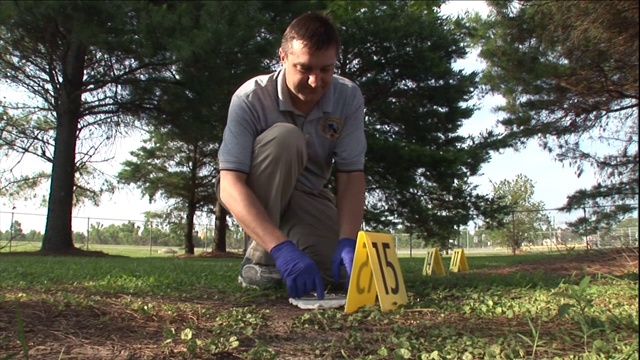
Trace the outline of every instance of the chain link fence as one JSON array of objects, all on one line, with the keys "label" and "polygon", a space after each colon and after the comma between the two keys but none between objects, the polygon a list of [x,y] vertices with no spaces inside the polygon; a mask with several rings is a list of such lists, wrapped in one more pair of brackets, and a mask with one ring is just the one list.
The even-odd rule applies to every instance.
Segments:
[{"label": "chain link fence", "polygon": [[[119,248],[144,248],[149,250],[149,255],[156,254],[160,252],[169,254],[176,253],[181,253],[185,242],[184,230],[185,224],[168,224],[158,221],[147,221],[139,219],[124,219],[72,216],[73,241],[76,247],[89,250],[98,248],[102,250],[106,247]],[[46,225],[46,215],[40,214],[11,211],[0,211],[0,251],[34,251],[40,248],[43,238]],[[215,228],[212,221],[195,221],[192,239],[197,252],[212,251]],[[244,236],[238,226],[234,224],[227,229],[226,240],[227,251],[242,252],[244,245]]]},{"label": "chain link fence", "polygon": [[[75,247],[86,249],[100,248],[106,246],[134,247],[148,249],[150,256],[162,251],[169,253],[181,253],[184,246],[184,224],[169,225],[154,221],[147,221],[139,219],[117,219],[74,216],[72,224]],[[536,225],[532,231],[523,231],[507,223],[502,234],[513,232],[512,236],[518,236],[522,245],[521,251],[549,251],[573,248],[638,247],[638,220],[637,216],[625,220],[609,229],[591,233],[586,233],[569,228],[566,224],[582,216],[585,212],[566,213],[553,208],[537,213],[537,218],[546,220]],[[0,211],[0,251],[36,250],[40,248],[46,223],[46,215],[13,211]],[[486,231],[481,224],[473,224],[460,229],[443,251],[447,252],[455,248],[463,248],[470,253],[509,253],[511,249],[500,236],[499,232]],[[437,247],[427,234],[392,233],[397,252],[405,256],[424,256],[428,248]],[[192,237],[197,252],[212,250],[215,229],[213,219],[200,215],[204,221],[196,221]],[[226,247],[228,251],[242,252],[244,245],[244,236],[239,226],[232,222],[226,233]],[[513,213],[513,219],[517,221],[518,213]]]},{"label": "chain link fence", "polygon": [[[461,227],[453,237],[448,240],[448,246],[443,249],[445,252],[457,248],[464,248],[467,253],[511,253],[512,251],[505,238],[509,236],[522,244],[519,251],[554,251],[570,249],[582,249],[617,247],[637,247],[639,234],[637,210],[633,215],[612,226],[593,231],[589,224],[590,220],[586,209],[582,209],[571,212],[566,212],[559,209],[546,209],[539,211],[513,211],[507,218],[503,228],[497,231],[488,230],[483,224],[472,224],[466,227]],[[415,234],[393,233],[397,251],[401,254],[416,255],[425,255],[427,248],[440,247],[427,234],[413,233]],[[582,218],[580,226],[569,226],[569,224]]]}]

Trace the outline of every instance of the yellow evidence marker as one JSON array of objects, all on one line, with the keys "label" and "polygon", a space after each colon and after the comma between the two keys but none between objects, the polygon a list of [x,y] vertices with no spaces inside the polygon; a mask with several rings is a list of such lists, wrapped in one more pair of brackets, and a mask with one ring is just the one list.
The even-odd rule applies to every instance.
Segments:
[{"label": "yellow evidence marker", "polygon": [[450,272],[458,272],[469,271],[469,267],[463,248],[459,248],[454,250],[451,259],[450,268]]},{"label": "yellow evidence marker", "polygon": [[345,307],[345,313],[352,313],[361,307],[375,304],[377,294],[382,311],[395,309],[399,305],[407,303],[408,299],[406,290],[396,253],[393,238],[390,234],[366,232],[360,231],[358,235],[353,266],[348,289]]},{"label": "yellow evidence marker", "polygon": [[425,261],[423,269],[423,276],[431,276],[435,271],[435,275],[439,275],[442,276],[446,275],[445,269],[442,260],[440,253],[438,248],[429,248],[426,254]]}]

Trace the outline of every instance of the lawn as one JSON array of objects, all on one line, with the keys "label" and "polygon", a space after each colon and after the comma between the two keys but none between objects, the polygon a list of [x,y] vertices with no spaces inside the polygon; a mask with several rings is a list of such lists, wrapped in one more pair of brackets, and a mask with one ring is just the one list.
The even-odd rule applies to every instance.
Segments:
[{"label": "lawn", "polygon": [[236,257],[175,257],[170,255],[146,257],[46,257],[33,255],[0,253],[0,359],[638,359],[638,248],[509,255],[468,256],[470,271],[439,277],[422,275],[424,257],[399,258],[409,297],[409,303],[394,311],[382,312],[378,306],[367,307],[349,315],[340,310],[303,310],[290,305],[283,289],[261,292],[241,288],[236,282],[240,259]]}]

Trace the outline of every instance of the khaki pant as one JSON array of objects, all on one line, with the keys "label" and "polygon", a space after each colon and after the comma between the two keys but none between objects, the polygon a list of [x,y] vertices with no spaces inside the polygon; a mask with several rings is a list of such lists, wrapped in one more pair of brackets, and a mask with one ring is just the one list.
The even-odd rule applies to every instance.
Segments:
[{"label": "khaki pant", "polygon": [[[301,131],[293,124],[279,123],[264,131],[255,141],[251,169],[247,179],[248,185],[263,206],[274,224],[277,224],[283,233],[316,262],[326,281],[331,281],[331,256],[335,250],[339,234],[337,212],[333,195],[327,188],[317,192],[304,188],[297,182],[297,178],[304,168],[307,159],[305,138]],[[246,255],[255,264],[273,265],[273,260],[270,254],[254,241],[250,240]]]}]

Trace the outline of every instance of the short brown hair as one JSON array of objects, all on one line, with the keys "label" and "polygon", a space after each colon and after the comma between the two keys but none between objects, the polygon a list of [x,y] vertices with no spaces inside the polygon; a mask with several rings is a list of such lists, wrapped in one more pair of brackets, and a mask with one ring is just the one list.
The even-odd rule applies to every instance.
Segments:
[{"label": "short brown hair", "polygon": [[319,13],[313,12],[307,12],[293,20],[287,28],[283,36],[281,44],[281,49],[286,53],[290,51],[291,43],[295,40],[301,40],[310,51],[315,51],[324,50],[334,46],[338,53],[340,46],[340,39],[336,28],[328,17]]}]

